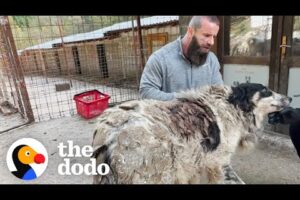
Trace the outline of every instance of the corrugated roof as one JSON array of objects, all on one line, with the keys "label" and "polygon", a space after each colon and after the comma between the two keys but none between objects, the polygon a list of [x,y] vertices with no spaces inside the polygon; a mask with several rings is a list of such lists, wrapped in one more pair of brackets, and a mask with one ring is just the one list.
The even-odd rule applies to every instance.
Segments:
[{"label": "corrugated roof", "polygon": [[[111,26],[96,30],[91,32],[83,33],[76,34],[63,37],[64,44],[65,43],[88,40],[97,39],[103,38],[105,33],[111,31],[124,30],[132,28],[132,21],[125,21],[127,22],[116,23]],[[179,20],[179,16],[151,16],[153,17],[149,17],[141,19],[141,25],[142,27],[152,25],[161,24],[174,21],[178,21]],[[54,40],[43,43],[26,48],[18,51],[19,55],[22,51],[26,50],[39,49],[43,49],[52,48],[52,44],[62,43],[62,39],[60,38],[59,38]],[[134,20],[134,27],[138,26],[137,25],[136,20]]]}]

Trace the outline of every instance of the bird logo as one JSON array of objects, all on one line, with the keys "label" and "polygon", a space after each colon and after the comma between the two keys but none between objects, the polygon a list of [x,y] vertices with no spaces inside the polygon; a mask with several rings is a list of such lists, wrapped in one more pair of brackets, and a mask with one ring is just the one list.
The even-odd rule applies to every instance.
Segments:
[{"label": "bird logo", "polygon": [[34,139],[30,138],[25,138],[18,140],[12,144],[7,153],[7,164],[10,171],[14,175],[20,179],[25,180],[33,180],[40,176],[43,173],[47,166],[48,161],[48,157],[47,152],[44,146],[38,141]]}]

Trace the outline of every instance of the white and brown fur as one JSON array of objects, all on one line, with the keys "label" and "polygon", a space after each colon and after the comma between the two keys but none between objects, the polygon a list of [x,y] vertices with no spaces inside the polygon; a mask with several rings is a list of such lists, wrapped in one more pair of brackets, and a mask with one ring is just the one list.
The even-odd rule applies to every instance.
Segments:
[{"label": "white and brown fur", "polygon": [[236,87],[222,86],[212,86],[180,93],[175,100],[165,102],[154,100],[139,100],[128,102],[107,110],[101,115],[93,138],[94,155],[98,164],[107,163],[110,167],[110,172],[107,176],[94,175],[94,183],[123,184],[185,184],[202,183],[203,175],[208,179],[209,183],[224,183],[223,166],[230,164],[231,157],[238,147],[254,146],[256,139],[256,135],[262,124],[263,117],[272,112],[280,110],[289,104],[290,99],[283,95],[278,94],[259,84],[242,84]]}]

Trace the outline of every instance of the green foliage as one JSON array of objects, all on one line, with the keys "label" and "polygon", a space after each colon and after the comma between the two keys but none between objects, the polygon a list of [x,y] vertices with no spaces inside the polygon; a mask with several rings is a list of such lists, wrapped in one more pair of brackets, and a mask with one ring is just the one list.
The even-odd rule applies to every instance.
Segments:
[{"label": "green foliage", "polygon": [[242,35],[250,31],[251,27],[250,26],[251,21],[250,20],[250,16],[233,16],[229,19],[231,19],[231,25],[230,34],[233,36]]},{"label": "green foliage", "polygon": [[[129,21],[136,18],[136,16],[10,16],[9,18],[15,40],[17,49],[21,49],[48,41],[65,36],[80,33],[88,32],[103,28],[117,23],[125,21]],[[59,27],[61,27],[61,33],[59,28]]]},{"label": "green foliage", "polygon": [[12,16],[13,20],[17,26],[23,29],[23,28],[28,27],[29,27],[29,21],[31,21],[33,17],[31,16],[13,16],[13,18]]}]

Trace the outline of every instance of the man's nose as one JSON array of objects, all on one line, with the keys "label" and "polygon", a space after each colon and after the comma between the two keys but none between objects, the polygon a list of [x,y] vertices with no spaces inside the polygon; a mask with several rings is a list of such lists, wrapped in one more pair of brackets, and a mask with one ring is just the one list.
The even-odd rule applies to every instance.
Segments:
[{"label": "man's nose", "polygon": [[212,46],[214,43],[214,37],[210,37],[208,40],[208,44],[210,44]]}]

